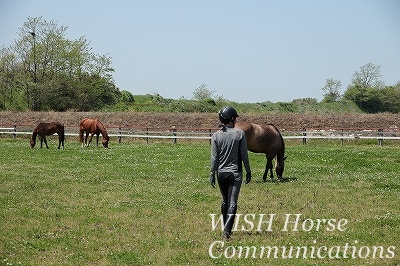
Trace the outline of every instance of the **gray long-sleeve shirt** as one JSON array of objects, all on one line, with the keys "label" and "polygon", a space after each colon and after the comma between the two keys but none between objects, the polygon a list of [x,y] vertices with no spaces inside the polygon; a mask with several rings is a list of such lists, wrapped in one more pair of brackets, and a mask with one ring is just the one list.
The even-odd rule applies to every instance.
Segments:
[{"label": "gray long-sleeve shirt", "polygon": [[231,172],[235,173],[242,172],[242,162],[243,162],[246,172],[250,172],[250,167],[247,148],[247,143],[244,131],[234,128],[226,126],[212,135],[211,162],[211,172],[215,173],[218,172]]}]

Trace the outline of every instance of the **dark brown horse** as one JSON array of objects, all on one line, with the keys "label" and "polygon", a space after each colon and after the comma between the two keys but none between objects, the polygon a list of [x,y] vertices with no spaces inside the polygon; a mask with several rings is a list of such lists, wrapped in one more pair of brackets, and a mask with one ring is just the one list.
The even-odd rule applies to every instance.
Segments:
[{"label": "dark brown horse", "polygon": [[65,136],[64,125],[58,122],[53,122],[49,123],[40,123],[34,130],[31,138],[30,141],[31,148],[35,148],[34,147],[36,143],[36,138],[38,134],[40,138],[40,148],[42,148],[43,140],[47,148],[49,148],[47,143],[46,136],[48,135],[52,135],[56,133],[58,134],[59,138],[59,142],[58,149],[60,149],[60,145],[62,144],[62,148],[64,149],[64,144]]},{"label": "dark brown horse", "polygon": [[[96,145],[98,146],[99,135],[102,134],[103,137],[102,142],[104,148],[108,148],[108,143],[110,138],[107,133],[107,131],[105,127],[97,118],[93,119],[88,118],[84,118],[80,123],[79,136],[79,140],[81,144],[82,142],[82,147],[88,147],[91,142],[94,135],[96,135]],[[89,143],[87,140],[90,133],[91,135],[89,141]],[[86,135],[84,139],[84,134],[86,131]]]},{"label": "dark brown horse", "polygon": [[273,178],[272,164],[272,160],[276,157],[276,167],[275,171],[279,179],[281,179],[283,174],[284,168],[284,161],[287,157],[284,157],[285,147],[282,135],[281,134],[277,127],[272,124],[263,125],[263,126],[245,121],[240,121],[235,123],[235,128],[242,129],[245,133],[247,142],[248,150],[255,153],[265,153],[267,161],[265,171],[263,176],[263,180],[266,181],[269,170],[272,178]]}]

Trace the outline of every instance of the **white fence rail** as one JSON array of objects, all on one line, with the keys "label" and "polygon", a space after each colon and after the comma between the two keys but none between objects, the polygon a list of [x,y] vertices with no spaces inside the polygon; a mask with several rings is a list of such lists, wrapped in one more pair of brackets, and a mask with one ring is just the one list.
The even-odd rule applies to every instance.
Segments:
[{"label": "white fence rail", "polygon": [[[305,145],[308,139],[339,139],[343,142],[345,140],[368,139],[376,139],[379,145],[383,145],[383,140],[400,140],[400,129],[396,127],[392,128],[384,129],[323,129],[293,130],[283,129],[281,132],[284,139],[301,139]],[[150,139],[172,139],[175,144],[178,139],[189,139],[210,140],[213,133],[219,129],[215,128],[201,129],[167,128],[163,129],[141,128],[122,129],[117,127],[108,127],[109,137],[116,137],[120,143],[125,138],[144,138],[148,143]],[[0,135],[11,135],[15,138],[19,135],[31,135],[33,130],[34,126],[22,126],[6,127],[0,127]],[[77,127],[70,127],[66,126],[66,136],[78,136]]]}]

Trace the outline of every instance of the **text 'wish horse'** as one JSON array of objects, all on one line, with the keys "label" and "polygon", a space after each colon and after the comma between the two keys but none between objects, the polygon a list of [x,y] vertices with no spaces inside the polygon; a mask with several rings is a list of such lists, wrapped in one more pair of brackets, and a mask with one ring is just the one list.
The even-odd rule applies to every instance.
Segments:
[{"label": "text 'wish horse'", "polygon": [[38,134],[40,138],[40,148],[42,148],[43,140],[47,148],[49,148],[47,143],[46,136],[51,135],[57,133],[59,137],[59,140],[58,149],[60,149],[60,145],[64,150],[64,144],[65,136],[64,125],[58,122],[53,122],[49,123],[40,123],[34,130],[31,138],[30,141],[31,148],[35,148],[34,147],[36,143],[36,138]]},{"label": "text 'wish horse'", "polygon": [[[94,135],[96,135],[96,145],[98,146],[99,135],[102,134],[103,137],[102,142],[104,148],[108,148],[108,143],[110,139],[110,138],[107,133],[107,131],[105,127],[97,118],[93,119],[88,118],[84,118],[80,123],[79,130],[79,140],[81,144],[82,142],[82,147],[88,147],[91,142]],[[90,133],[91,135],[89,141],[89,143],[87,140]],[[84,136],[85,131],[86,132],[86,136],[84,138]]]},{"label": "text 'wish horse'", "polygon": [[276,157],[276,166],[275,170],[277,175],[280,180],[283,174],[284,168],[284,161],[287,157],[284,157],[285,147],[284,143],[283,138],[279,130],[272,124],[263,125],[263,126],[245,121],[239,121],[235,123],[235,128],[242,129],[245,133],[247,142],[248,150],[255,153],[265,153],[267,161],[265,171],[263,175],[263,180],[266,181],[269,170],[272,178],[273,178],[272,164],[272,160]]}]

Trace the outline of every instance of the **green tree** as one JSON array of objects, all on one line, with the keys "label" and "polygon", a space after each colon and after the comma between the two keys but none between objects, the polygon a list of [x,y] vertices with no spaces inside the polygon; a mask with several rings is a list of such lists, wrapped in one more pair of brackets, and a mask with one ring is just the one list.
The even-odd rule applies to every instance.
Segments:
[{"label": "green tree", "polygon": [[214,95],[215,91],[211,91],[206,84],[202,83],[200,86],[193,91],[193,98],[196,100],[203,100],[212,99]]},{"label": "green tree", "polygon": [[121,93],[121,98],[123,102],[128,103],[133,103],[135,101],[134,98],[134,97],[131,92],[124,90],[122,90]]},{"label": "green tree", "polygon": [[382,75],[381,76],[380,66],[375,65],[372,63],[368,63],[362,66],[361,66],[359,71],[354,73],[352,78],[352,82],[353,84],[362,88],[371,88],[369,87],[377,88],[379,89],[384,87],[384,83],[380,79]]},{"label": "green tree", "polygon": [[331,78],[330,78],[326,80],[326,84],[325,85],[322,89],[324,92],[324,101],[327,102],[334,102],[339,101],[340,97],[340,91],[339,91],[342,85],[340,80],[335,80]]},{"label": "green tree", "polygon": [[1,99],[0,104],[0,109],[8,109],[9,107],[18,106],[20,102],[18,101],[18,97],[20,93],[18,89],[18,81],[20,74],[19,64],[16,57],[9,48],[2,48],[0,51],[0,95]]},{"label": "green tree", "polygon": [[349,86],[344,95],[344,98],[353,101],[361,110],[372,113],[378,111],[381,107],[382,104],[379,98],[379,91],[373,88],[367,87],[368,88],[362,87],[360,86],[362,85],[352,85],[354,86]]},{"label": "green tree", "polygon": [[356,103],[359,108],[366,112],[374,113],[379,112],[389,111],[395,109],[396,104],[388,104],[390,95],[394,98],[391,99],[395,101],[395,90],[391,91],[384,86],[384,83],[381,79],[380,66],[377,66],[371,63],[367,64],[362,66],[359,71],[356,71],[353,75],[352,82],[353,84],[348,87],[343,97]]},{"label": "green tree", "polygon": [[[16,87],[24,94],[28,108],[32,110],[53,110],[60,111],[69,109],[86,110],[98,109],[120,100],[120,91],[115,87],[112,75],[114,70],[111,66],[111,57],[107,55],[98,55],[92,52],[89,41],[84,37],[74,40],[65,39],[67,27],[58,25],[54,20],[47,21],[39,17],[32,18],[28,16],[28,21],[23,24],[18,33],[19,38],[8,48],[7,53],[3,51],[0,60],[1,65],[0,84],[12,84],[14,92]],[[8,94],[9,88],[3,85],[0,92],[4,95]],[[10,64],[10,58],[15,58],[14,63]],[[82,99],[86,99],[87,106],[82,103]]]},{"label": "green tree", "polygon": [[382,103],[385,108],[385,112],[386,111],[393,113],[400,113],[400,82],[397,83],[397,84],[393,86],[389,86],[382,90]]}]

